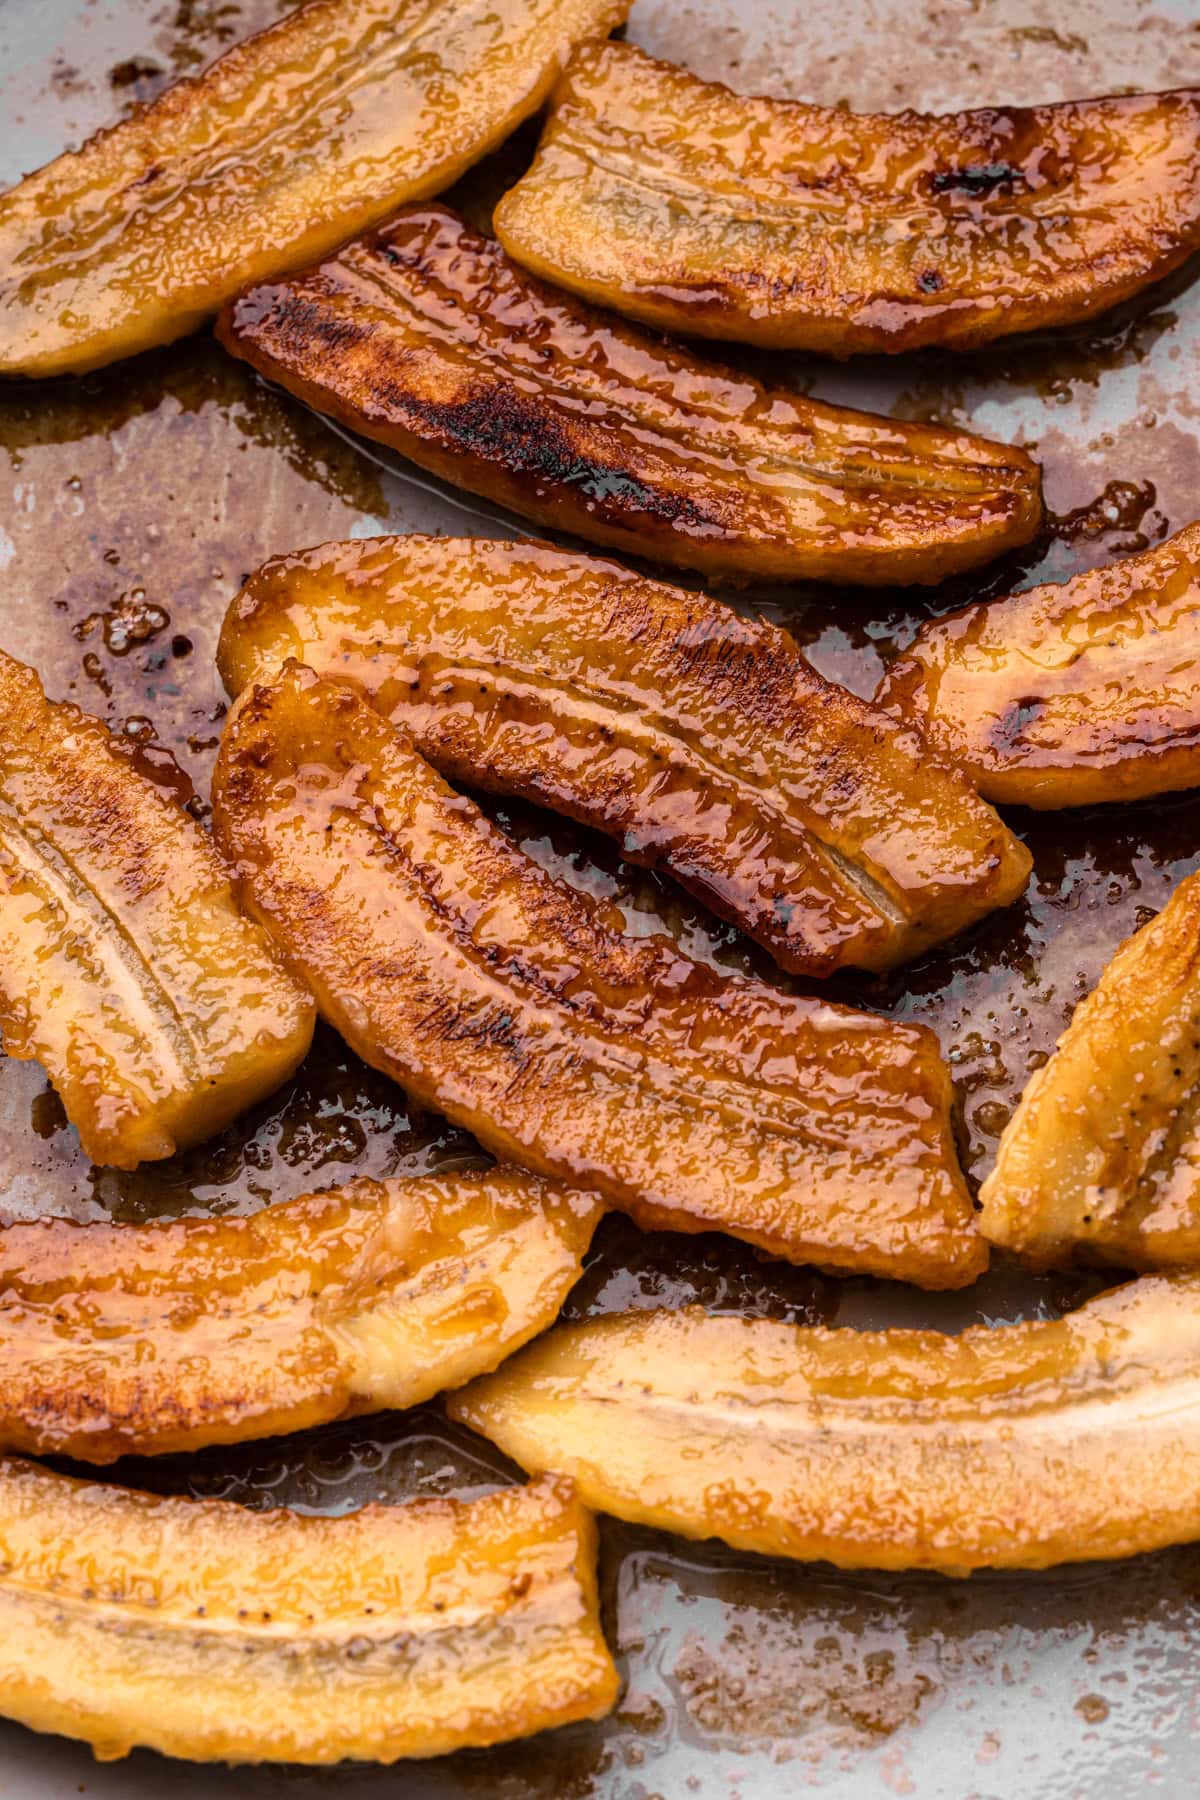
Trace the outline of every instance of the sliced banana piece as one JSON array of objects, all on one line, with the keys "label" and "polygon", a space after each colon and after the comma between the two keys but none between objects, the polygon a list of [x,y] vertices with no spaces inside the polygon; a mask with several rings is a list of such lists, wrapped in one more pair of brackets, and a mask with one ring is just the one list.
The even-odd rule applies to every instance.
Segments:
[{"label": "sliced banana piece", "polygon": [[323,1013],[363,1058],[474,1134],[498,1157],[598,1192],[649,1228],[728,1231],[777,1255],[953,1288],[973,1280],[987,1260],[953,1145],[950,1077],[929,1031],[718,973],[692,960],[668,937],[627,937],[616,914],[549,876],[464,797],[454,792],[352,684],[323,678],[290,661],[272,680],[250,682],[229,717],[214,778],[214,829],[237,870],[241,895],[315,994]]},{"label": "sliced banana piece", "polygon": [[447,778],[547,805],[613,836],[626,858],[662,868],[764,946],[786,970],[822,977],[841,967],[891,968],[1017,897],[1029,877],[1030,854],[958,772],[930,758],[923,740],[815,671],[784,630],[739,616],[715,600],[642,577],[616,563],[539,544],[409,536],[330,544],[272,559],[252,575],[228,608],[217,659],[230,694],[293,657],[320,673],[353,679]]},{"label": "sliced banana piece", "polygon": [[981,1227],[989,1238],[1036,1267],[1061,1266],[1081,1259],[1143,1269],[1200,1264],[1200,874],[1181,883],[1162,912],[1126,941],[1109,964],[1094,991],[1082,1000],[1050,1060],[1032,1076],[999,1144],[995,1166],[981,1188]]},{"label": "sliced banana piece", "polygon": [[185,335],[245,285],[304,263],[385,216],[403,201],[441,190],[539,108],[574,44],[622,23],[629,0],[313,0],[229,50],[201,75],[174,83],[160,97],[0,195],[0,375],[46,376],[90,369]]},{"label": "sliced banana piece", "polygon": [[698,1309],[625,1315],[557,1328],[508,1363],[450,1399],[451,1414],[487,1436],[527,1469],[570,1473],[588,1504],[621,1517],[696,1538],[719,1537],[739,1549],[853,1567],[967,1572],[980,1567],[1037,1568],[1068,1561],[1118,1557],[1200,1537],[1200,1276],[1144,1277],[1057,1320],[971,1328],[956,1338],[933,1331],[825,1329],[707,1315]]},{"label": "sliced banana piece", "polygon": [[1200,245],[1200,89],[1083,99],[1032,107],[995,106],[951,114],[861,114],[789,100],[738,94],[626,44],[582,46],[560,82],[537,158],[496,210],[496,230],[509,253],[531,271],[664,330],[843,355],[903,351],[926,345],[973,347],[1005,335],[1090,318],[1180,267]]},{"label": "sliced banana piece", "polygon": [[298,1430],[350,1414],[411,1406],[491,1368],[553,1320],[576,1277],[602,1209],[600,1200],[516,1170],[385,1181],[362,1179],[241,1218],[180,1218],[141,1226],[49,1220],[0,1230],[0,1441],[6,1448],[102,1463],[133,1453],[175,1452]]},{"label": "sliced banana piece", "polygon": [[311,1042],[315,1014],[310,996],[281,968],[267,934],[239,912],[225,867],[200,825],[118,751],[103,723],[72,705],[48,703],[35,671],[0,653],[0,1030],[7,1055],[43,1064],[91,1161],[129,1169],[206,1138],[282,1083],[298,1066]]},{"label": "sliced banana piece", "polygon": [[196,1761],[330,1764],[349,1758],[385,1762],[496,1743],[609,1711],[619,1682],[597,1620],[594,1525],[568,1481],[548,1478],[468,1502],[433,1498],[395,1507],[372,1505],[340,1519],[251,1511],[229,1502],[167,1499],[68,1478],[17,1460],[0,1461],[0,1713],[27,1726],[84,1740],[105,1761],[142,1746]]},{"label": "sliced banana piece", "polygon": [[823,580],[849,584],[934,583],[1030,541],[1043,519],[1040,469],[1025,451],[961,431],[838,408],[762,383],[612,317],[534,278],[447,208],[429,204],[406,209],[377,233],[353,240],[326,261],[243,292],[223,310],[216,330],[226,347],[311,406],[440,476],[535,521],[636,555],[738,579]]}]

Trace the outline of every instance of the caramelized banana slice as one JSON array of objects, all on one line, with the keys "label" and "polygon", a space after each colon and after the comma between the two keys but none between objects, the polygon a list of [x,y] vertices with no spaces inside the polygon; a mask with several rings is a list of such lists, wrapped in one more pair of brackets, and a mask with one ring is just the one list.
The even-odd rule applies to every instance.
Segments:
[{"label": "caramelized banana slice", "polygon": [[687,1230],[724,1229],[781,1256],[949,1287],[973,1280],[985,1260],[950,1135],[950,1082],[931,1033],[809,999],[791,999],[760,983],[717,976],[661,937],[633,941],[618,934],[615,916],[545,874],[465,798],[455,794],[355,689],[289,663],[274,683],[250,683],[228,721],[214,780],[215,830],[237,867],[241,893],[317,997],[319,1008],[365,1060],[471,1131],[498,1156],[598,1191],[648,1226]]},{"label": "caramelized banana slice", "polygon": [[1200,1263],[1200,874],[1182,882],[1161,914],[1128,939],[1108,966],[1095,990],[1080,1003],[1053,1056],[1031,1079],[1000,1142],[995,1168],[981,1189],[985,1235],[1037,1266],[1065,1265],[1076,1253],[1128,1269]]},{"label": "caramelized banana slice", "polygon": [[736,1548],[851,1567],[939,1570],[958,1575],[980,1567],[1039,1568],[1066,1561],[1120,1557],[1200,1536],[1200,1279],[1145,1278],[1094,1300],[1061,1320],[969,1329],[958,1338],[931,1331],[858,1332],[709,1316],[695,1308],[618,1316],[556,1329],[497,1371],[451,1398],[451,1414],[491,1438],[524,1467],[573,1474],[585,1502],[621,1517],[697,1538],[718,1536]]},{"label": "caramelized banana slice", "polygon": [[106,1761],[140,1746],[197,1761],[332,1763],[349,1758],[388,1762],[499,1742],[610,1711],[619,1680],[597,1621],[594,1524],[567,1481],[542,1480],[466,1503],[444,1498],[370,1507],[338,1519],[252,1511],[230,1502],[164,1498],[67,1478],[10,1458],[0,1463],[0,1713],[26,1725],[84,1740]]},{"label": "caramelized banana slice", "polygon": [[183,336],[246,284],[306,262],[384,217],[402,201],[439,191],[538,109],[575,42],[606,33],[625,18],[629,0],[314,0],[226,53],[204,74],[175,83],[160,98],[0,195],[0,374],[38,376],[89,369]]},{"label": "caramelized banana slice", "polygon": [[972,605],[927,625],[889,671],[876,703],[919,727],[933,745],[966,770],[988,799],[1045,809],[1134,799],[1200,784],[1200,524],[1194,524],[1146,554],[991,603]]},{"label": "caramelized banana slice", "polygon": [[1024,452],[961,433],[832,408],[761,384],[604,315],[538,282],[443,206],[412,208],[380,234],[351,243],[323,265],[245,293],[223,313],[217,331],[226,347],[321,411],[443,477],[539,522],[599,543],[716,573],[857,583],[932,583],[1030,540],[1041,523],[1040,471]]},{"label": "caramelized banana slice", "polygon": [[784,100],[741,96],[628,46],[588,45],[568,65],[534,165],[497,208],[495,229],[512,256],[540,274],[650,324],[688,333],[832,353],[895,352],[933,344],[970,348],[1007,334],[1093,317],[1180,266],[1200,245],[1200,89],[1095,99],[1029,108],[1003,107],[948,115],[861,115]]},{"label": "caramelized banana slice", "polygon": [[576,1277],[601,1211],[600,1201],[525,1173],[497,1171],[380,1183],[362,1178],[330,1193],[306,1196],[247,1218],[179,1219],[141,1226],[49,1220],[0,1230],[0,1442],[10,1449],[106,1462],[123,1455],[178,1451],[307,1428],[345,1415],[413,1405],[489,1369],[553,1320]]},{"label": "caramelized banana slice", "polygon": [[961,777],[932,763],[921,741],[813,671],[784,631],[740,618],[716,601],[646,580],[615,564],[535,544],[405,537],[350,542],[274,559],[252,576],[227,613],[217,659],[230,694],[292,655],[319,672],[352,677],[446,777],[548,804],[617,838],[627,857],[668,870],[712,908],[756,938],[786,969],[821,976],[848,964],[880,970],[913,956],[1019,894],[1029,874],[1030,855]]},{"label": "caramelized banana slice", "polygon": [[311,1001],[276,963],[267,936],[238,912],[226,872],[202,828],[115,750],[103,724],[71,705],[50,704],[34,671],[0,653],[0,1026],[7,1055],[42,1062],[90,1159],[125,1169],[165,1156],[216,1131],[291,1075],[309,1047],[315,1018]]}]

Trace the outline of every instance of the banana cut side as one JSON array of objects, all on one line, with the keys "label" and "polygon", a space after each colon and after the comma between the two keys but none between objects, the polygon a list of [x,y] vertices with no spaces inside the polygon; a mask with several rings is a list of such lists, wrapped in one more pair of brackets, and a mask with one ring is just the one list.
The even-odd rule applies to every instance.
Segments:
[{"label": "banana cut side", "polygon": [[921,732],[936,750],[959,765],[989,800],[1046,809],[1137,799],[1200,784],[1200,522],[1143,554],[993,602],[971,605],[925,626],[886,675],[875,702]]},{"label": "banana cut side", "polygon": [[250,682],[228,719],[214,779],[214,824],[247,904],[315,994],[322,1012],[364,1059],[478,1137],[496,1156],[597,1192],[650,1228],[727,1231],[785,1258],[952,1287],[974,1280],[986,1261],[953,1143],[949,1076],[931,1032],[731,977],[694,962],[666,937],[628,938],[618,915],[548,876],[465,797],[455,794],[357,689],[289,662],[272,680]]},{"label": "banana cut side", "polygon": [[597,1199],[520,1171],[494,1171],[382,1182],[362,1178],[330,1192],[305,1196],[245,1218],[179,1219],[141,1226],[52,1220],[0,1230],[0,1441],[7,1449],[104,1463],[128,1454],[175,1452],[299,1430],[351,1414],[412,1406],[489,1369],[553,1321],[577,1275],[602,1208]]},{"label": "banana cut side", "polygon": [[706,1315],[701,1309],[620,1315],[557,1328],[498,1370],[451,1398],[451,1413],[492,1440],[527,1469],[570,1473],[587,1503],[626,1519],[696,1538],[718,1537],[739,1549],[854,1568],[929,1569],[960,1575],[979,1568],[1034,1569],[1071,1561],[1121,1557],[1200,1537],[1200,1277],[1143,1277],[1056,1320],[973,1328],[954,1338],[934,1331],[825,1329]]},{"label": "banana cut side", "polygon": [[1096,989],[1082,1000],[1050,1060],[1033,1075],[1000,1141],[995,1167],[982,1186],[980,1225],[989,1239],[1036,1267],[1063,1266],[1081,1260],[1143,1269],[1200,1264],[1200,875],[1182,881],[1163,911],[1125,942],[1105,970]]},{"label": "banana cut side", "polygon": [[273,559],[252,575],[229,607],[217,660],[230,695],[292,656],[318,672],[353,680],[447,778],[550,806],[615,838],[627,858],[666,870],[721,916],[742,928],[790,971],[823,977],[846,965],[882,970],[910,958],[1020,894],[1031,866],[1028,851],[958,773],[930,758],[922,739],[817,674],[783,630],[738,616],[717,601],[640,577],[616,563],[534,544],[408,536],[333,544]]},{"label": "banana cut side", "polygon": [[30,1727],[83,1740],[105,1761],[143,1746],[190,1761],[328,1763],[351,1759],[387,1762],[496,1743],[610,1711],[619,1681],[597,1620],[594,1523],[568,1482],[550,1477],[467,1502],[444,1498],[370,1507],[338,1519],[252,1511],[232,1503],[156,1497],[58,1475],[13,1458],[0,1462],[0,1713]]},{"label": "banana cut side", "polygon": [[968,349],[1008,334],[1091,318],[1179,268],[1200,245],[1200,89],[1113,96],[1032,107],[999,106],[949,115],[853,113],[789,100],[742,96],[625,44],[582,46],[559,83],[536,160],[495,211],[496,231],[510,255],[536,273],[652,325],[691,334],[842,355],[903,351],[932,344]]},{"label": "banana cut side", "polygon": [[761,383],[627,324],[535,279],[443,205],[409,207],[377,234],[354,240],[322,264],[252,288],[223,310],[217,332],[226,347],[315,408],[438,475],[527,517],[603,545],[724,576],[875,584],[934,583],[1031,540],[1043,520],[1040,469],[1025,452],[969,434],[836,408]]},{"label": "banana cut side", "polygon": [[35,671],[0,653],[0,1025],[6,1055],[43,1064],[91,1161],[128,1169],[210,1136],[290,1076],[309,1048],[315,1018],[312,1000],[279,965],[267,934],[239,912],[225,867],[202,828],[116,747],[102,722],[71,705],[48,702]]},{"label": "banana cut side", "polygon": [[242,287],[324,254],[406,201],[441,190],[539,108],[575,43],[621,24],[629,0],[311,0],[263,31],[234,46],[201,75],[176,82],[154,101],[0,195],[0,375],[46,376],[94,368],[191,332]]}]

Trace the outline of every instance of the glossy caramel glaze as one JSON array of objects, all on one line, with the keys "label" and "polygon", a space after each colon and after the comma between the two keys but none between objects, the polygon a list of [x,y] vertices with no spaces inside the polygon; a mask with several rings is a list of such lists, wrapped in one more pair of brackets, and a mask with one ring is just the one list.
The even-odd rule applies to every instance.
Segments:
[{"label": "glossy caramel glaze", "polygon": [[47,375],[95,367],[190,332],[239,288],[320,255],[409,199],[442,189],[540,105],[574,42],[613,29],[628,12],[627,0],[315,0],[230,50],[199,78],[187,79],[0,196],[0,374]]},{"label": "glossy caramel glaze", "polygon": [[[336,1800],[568,1799],[622,1785],[689,1800],[689,1777],[721,1793],[735,1770],[748,1793],[824,1782],[842,1800],[913,1784],[914,1795],[1072,1793],[1090,1768],[1157,1791],[1188,1783],[1200,1735],[1192,1678],[1200,1610],[1200,1544],[1038,1576],[993,1574],[967,1582],[788,1563],[609,1519],[602,1521],[604,1617],[626,1690],[609,1720],[481,1753],[336,1774]],[[211,659],[222,614],[246,572],[280,550],[373,531],[515,532],[380,467],[398,460],[376,445],[361,454],[203,335],[87,378],[6,388],[0,517],[18,552],[4,575],[0,644],[40,669],[48,689],[114,721],[145,714],[165,772],[169,745],[206,800],[220,682]],[[1037,447],[1058,525],[1043,559],[930,593],[756,593],[743,604],[787,626],[825,674],[869,697],[886,663],[931,613],[1129,554],[1197,516],[1194,383],[1200,285],[1056,342],[1004,344],[986,358],[927,355],[769,366],[764,378],[879,412],[938,419]],[[887,978],[837,975],[828,997],[932,1024],[955,1077],[979,1176],[990,1166],[1004,1117],[1107,958],[1200,856],[1200,789],[1172,800],[1017,817],[1039,864],[1025,899]],[[984,105],[1000,88],[1013,101],[1200,81],[1200,40],[1184,6],[1084,7],[1035,32],[1036,0],[939,9],[932,29],[913,28],[914,1],[732,9],[725,0],[639,0],[631,29],[654,51],[746,88],[877,110]],[[356,1174],[420,1166],[421,1117],[444,1143],[464,1140],[321,1028],[299,1078],[206,1147],[132,1172],[91,1171],[34,1064],[0,1063],[2,1216],[39,1208],[143,1217],[172,1208],[250,1208]],[[757,1312],[794,1295],[798,1319],[932,1325],[1056,1312],[1081,1282],[1027,1277],[999,1253],[983,1282],[944,1297],[778,1263],[725,1235],[642,1234],[615,1214],[589,1256],[588,1299],[601,1310],[699,1299],[715,1310]],[[435,1405],[191,1456],[147,1459],[121,1476],[136,1484],[328,1511],[417,1491],[474,1493],[506,1459]],[[0,135],[14,177],[118,111],[133,90],[106,90],[103,71],[134,48],[175,69],[174,48],[209,55],[234,15],[205,1],[162,7],[133,14],[79,0],[41,6],[0,5],[0,39],[30,46],[30,57],[0,55],[4,100],[28,125]],[[622,907],[634,930],[677,930],[692,953],[762,970],[766,965],[673,885],[623,862],[613,843],[544,811],[488,798],[485,808],[537,858]],[[97,1773],[85,1748],[0,1726],[8,1783],[121,1790],[179,1787],[150,1756]],[[156,635],[121,652],[122,615],[83,626],[137,583],[172,617]],[[231,1789],[306,1786],[266,1772],[223,1778]],[[235,25],[279,15],[281,0],[243,0]],[[87,87],[50,60],[60,47]]]},{"label": "glossy caramel glaze", "polygon": [[719,1537],[737,1548],[853,1567],[967,1572],[980,1567],[1041,1568],[1058,1562],[1116,1557],[1200,1537],[1200,1278],[1143,1278],[1058,1320],[971,1328],[958,1337],[919,1329],[863,1332],[709,1316],[699,1309],[622,1315],[555,1329],[496,1372],[451,1398],[450,1413],[488,1436],[525,1468],[572,1474],[586,1502],[618,1516],[693,1537]]},{"label": "glossy caramel glaze", "polygon": [[878,704],[919,728],[935,747],[966,769],[983,794],[994,801],[1047,808],[1135,799],[1200,784],[1200,524],[1193,524],[1153,550],[1067,580],[957,611],[924,627],[907,653],[891,666],[877,696]]},{"label": "glossy caramel glaze", "polygon": [[380,1183],[365,1178],[243,1218],[171,1220],[142,1226],[45,1220],[0,1231],[0,1440],[6,1448],[102,1463],[127,1454],[171,1452],[298,1430],[348,1414],[411,1406],[487,1370],[553,1320],[575,1280],[601,1210],[598,1200],[514,1170]]},{"label": "glossy caramel glaze", "polygon": [[1183,881],[1161,914],[1121,946],[1094,991],[1080,1003],[1054,1054],[1032,1077],[1002,1137],[994,1168],[982,1187],[983,1226],[989,1238],[1038,1266],[1067,1265],[1077,1255],[1138,1269],[1200,1263],[1200,874]]},{"label": "glossy caramel glaze", "polygon": [[536,544],[412,537],[346,542],[273,559],[253,575],[229,607],[217,659],[229,693],[292,657],[319,672],[353,679],[447,778],[549,805],[618,839],[624,856],[667,870],[721,916],[740,926],[790,971],[823,976],[840,967],[891,968],[1018,896],[1029,877],[1029,853],[956,772],[932,762],[921,740],[815,673],[784,630],[740,617],[715,600],[644,579],[613,563]]},{"label": "glossy caramel glaze", "polygon": [[645,1225],[695,1231],[719,1227],[793,1261],[813,1261],[947,1288],[971,1282],[986,1260],[950,1135],[950,1082],[931,1033],[711,972],[661,937],[626,939],[603,909],[544,875],[465,798],[454,793],[355,689],[289,663],[272,683],[251,682],[229,718],[214,778],[214,830],[236,867],[241,894],[317,997],[318,1006],[362,1057],[476,1135],[499,1157],[596,1189]]},{"label": "glossy caramel glaze", "polygon": [[567,1481],[542,1480],[474,1500],[420,1500],[398,1507],[371,1505],[343,1518],[314,1518],[283,1510],[258,1513],[228,1502],[169,1499],[70,1479],[14,1459],[0,1461],[0,1713],[38,1729],[83,1739],[106,1761],[141,1745],[189,1760],[323,1764],[359,1757],[383,1762],[505,1740],[609,1711],[619,1684],[597,1618],[594,1525]]},{"label": "glossy caramel glaze", "polygon": [[813,402],[700,359],[542,284],[443,206],[411,207],[383,231],[347,245],[327,263],[243,294],[223,312],[217,331],[226,346],[311,405],[439,475],[536,521],[602,544],[716,573],[857,583],[932,583],[1030,541],[1042,521],[1040,470],[1023,451],[934,426],[900,423]]},{"label": "glossy caramel glaze", "polygon": [[211,1135],[291,1075],[310,1046],[314,1017],[311,1001],[277,963],[267,935],[239,913],[226,872],[202,828],[118,751],[104,725],[72,705],[50,704],[34,671],[0,653],[0,1023],[7,1055],[43,1063],[92,1161],[129,1169]]},{"label": "glossy caramel glaze", "polygon": [[626,45],[586,45],[567,66],[534,166],[497,207],[496,229],[509,254],[541,275],[651,324],[688,333],[847,355],[943,344],[965,349],[1014,332],[1090,318],[1180,266],[1200,245],[1200,89],[1096,99],[1036,107],[997,107],[939,117],[912,112],[874,115],[738,94]]}]

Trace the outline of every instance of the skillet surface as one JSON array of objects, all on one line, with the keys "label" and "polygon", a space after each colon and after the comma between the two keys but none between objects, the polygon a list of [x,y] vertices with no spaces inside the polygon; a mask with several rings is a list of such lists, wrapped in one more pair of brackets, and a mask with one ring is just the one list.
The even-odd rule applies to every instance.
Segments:
[{"label": "skillet surface", "polygon": [[[499,1751],[387,1771],[169,1770],[149,1753],[106,1771],[83,1749],[0,1725],[0,1796],[305,1795],[568,1800],[889,1793],[939,1796],[1190,1794],[1200,1718],[1190,1647],[1200,1629],[1200,1549],[1026,1578],[851,1577],[688,1544],[607,1521],[602,1532],[606,1621],[628,1684],[614,1718]],[[359,449],[233,364],[205,336],[82,381],[0,390],[0,645],[39,665],[52,696],[74,698],[124,731],[141,762],[202,813],[224,703],[211,659],[222,609],[243,576],[268,554],[332,537],[410,529],[504,535],[512,525]],[[933,353],[886,364],[771,363],[773,375],[824,397],[967,425],[1030,445],[1044,461],[1053,528],[1031,554],[936,592],[860,596],[797,589],[726,596],[788,623],[823,671],[865,694],[923,619],[973,597],[1071,573],[1154,543],[1200,513],[1200,288],[1177,283],[1132,314],[1067,337],[954,359]],[[1200,81],[1200,32],[1190,0],[1080,0],[1053,28],[1036,0],[637,0],[630,37],[735,86],[878,109],[1022,102]],[[1036,878],[1026,902],[892,978],[839,980],[830,991],[934,1026],[955,1070],[972,1173],[984,1174],[1015,1097],[1116,945],[1200,862],[1200,798],[1045,817],[1009,815],[1036,851]],[[241,1211],[361,1172],[413,1172],[471,1161],[474,1146],[323,1036],[294,1085],[201,1152],[132,1176],[91,1170],[38,1070],[0,1060],[0,1219]],[[273,0],[0,0],[0,182],[14,179],[287,8]],[[767,1265],[726,1240],[647,1237],[609,1220],[569,1313],[687,1302],[802,1321],[961,1324],[1055,1312],[1081,1298],[1086,1284],[1029,1280],[999,1267],[972,1293],[939,1299]],[[329,1511],[421,1491],[477,1491],[514,1473],[496,1454],[428,1408],[249,1450],[120,1469],[140,1485]],[[667,886],[620,863],[606,844],[540,814],[503,807],[496,815],[536,856],[580,885],[618,898],[633,930],[673,929],[700,955],[766,972],[738,940]],[[478,214],[519,165],[523,142],[456,196]]]}]

